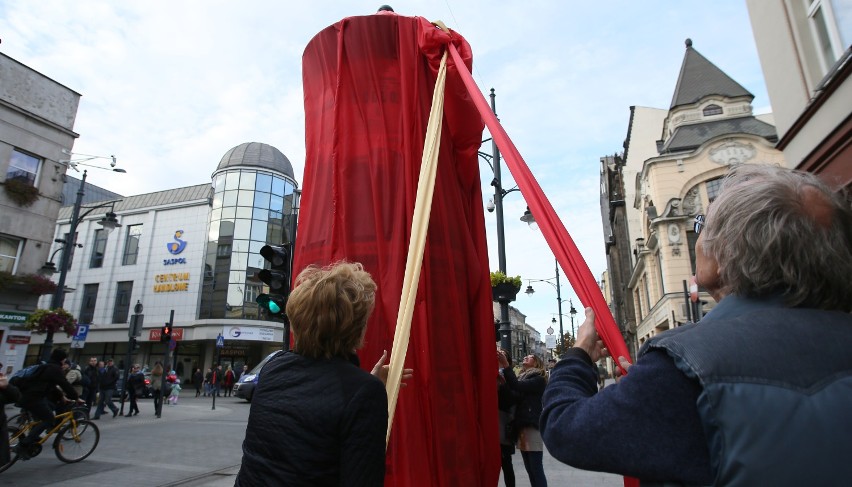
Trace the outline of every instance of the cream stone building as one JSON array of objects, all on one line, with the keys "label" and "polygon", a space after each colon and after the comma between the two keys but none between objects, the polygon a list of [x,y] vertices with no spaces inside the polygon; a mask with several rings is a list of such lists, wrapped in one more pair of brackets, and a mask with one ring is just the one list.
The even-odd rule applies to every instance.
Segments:
[{"label": "cream stone building", "polygon": [[[633,106],[624,155],[602,157],[602,199],[606,200],[607,208],[603,211],[609,269],[608,277],[614,314],[633,354],[646,340],[660,332],[701,318],[715,303],[705,291],[699,290],[697,302],[690,301],[687,290],[695,270],[695,235],[693,225],[695,216],[704,213],[719,191],[722,178],[732,166],[743,164],[773,164],[786,165],[782,153],[774,147],[778,139],[770,115],[754,116],[752,105],[753,95],[693,48],[691,40],[687,40],[685,55],[670,107],[661,120],[659,111],[652,109],[635,110]],[[649,147],[647,136],[640,138],[635,134],[658,133],[653,149]]]}]

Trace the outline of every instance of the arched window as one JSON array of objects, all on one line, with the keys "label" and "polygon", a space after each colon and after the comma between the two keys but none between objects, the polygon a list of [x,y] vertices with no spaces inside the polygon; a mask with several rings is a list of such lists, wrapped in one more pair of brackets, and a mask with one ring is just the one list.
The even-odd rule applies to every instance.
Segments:
[{"label": "arched window", "polygon": [[703,115],[706,116],[718,115],[723,113],[723,111],[721,107],[717,105],[713,104],[706,106],[703,111]]}]

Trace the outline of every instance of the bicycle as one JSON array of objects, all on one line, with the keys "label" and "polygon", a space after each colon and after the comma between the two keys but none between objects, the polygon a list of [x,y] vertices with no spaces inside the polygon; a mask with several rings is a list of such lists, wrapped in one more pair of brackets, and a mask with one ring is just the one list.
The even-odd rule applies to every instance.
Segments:
[{"label": "bicycle", "polygon": [[[26,454],[28,458],[32,458],[41,453],[42,447],[52,435],[57,435],[53,442],[52,446],[58,459],[65,463],[74,463],[82,461],[93,453],[99,443],[100,433],[96,424],[88,419],[78,420],[73,409],[66,412],[56,415],[57,423],[51,429],[47,430],[39,440],[28,448]],[[5,471],[22,457],[17,450],[18,443],[41,421],[29,421],[21,427],[9,426],[8,442],[11,453],[11,458],[9,462],[0,466],[0,472]]]},{"label": "bicycle", "polygon": [[[20,428],[27,423],[33,421],[33,420],[28,410],[22,408],[19,413],[12,416],[7,419],[7,427],[15,427]],[[84,403],[71,407],[70,411],[74,413],[75,419],[79,422],[85,420],[89,420],[89,412],[88,408]]]}]

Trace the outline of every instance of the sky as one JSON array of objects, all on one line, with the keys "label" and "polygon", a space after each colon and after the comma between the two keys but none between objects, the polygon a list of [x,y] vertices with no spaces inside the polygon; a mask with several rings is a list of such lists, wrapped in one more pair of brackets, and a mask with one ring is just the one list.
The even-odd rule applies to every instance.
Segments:
[{"label": "sky", "polygon": [[[74,128],[79,135],[72,152],[115,157],[127,174],[91,170],[87,181],[123,195],[133,195],[210,182],[210,177],[224,153],[243,142],[264,142],[281,150],[292,161],[297,181],[301,186],[305,158],[301,55],[314,34],[346,17],[375,13],[380,1],[314,0],[310,2],[197,0],[129,2],[85,0],[3,0],[0,5],[0,51],[82,95]],[[600,157],[622,152],[631,105],[668,109],[685,51],[684,40],[691,37],[694,48],[756,96],[753,102],[756,114],[771,111],[744,0],[693,1],[567,0],[415,0],[388,2],[398,14],[441,21],[465,37],[472,47],[475,81],[485,96],[494,87],[498,117],[580,250],[596,280],[607,269],[599,200]],[[539,230],[520,221],[526,205],[519,191],[504,197],[507,273],[528,280],[555,278],[555,260]],[[527,316],[527,322],[543,334],[557,314],[556,286],[537,281],[532,297],[521,292],[513,306]],[[491,268],[497,270],[496,219],[494,213],[485,213]],[[491,168],[482,160],[483,206],[493,193]],[[562,299],[571,299],[582,318],[582,306],[561,272]],[[502,171],[504,189],[515,185],[505,164]],[[566,315],[563,326],[568,333],[571,318]],[[89,161],[109,165],[106,158]],[[481,150],[491,152],[490,142]]]}]

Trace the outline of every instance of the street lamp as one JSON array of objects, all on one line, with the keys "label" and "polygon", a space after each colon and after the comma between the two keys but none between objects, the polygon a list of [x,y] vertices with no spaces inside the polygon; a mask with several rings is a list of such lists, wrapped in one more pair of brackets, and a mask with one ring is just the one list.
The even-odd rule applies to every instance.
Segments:
[{"label": "street lamp", "polygon": [[[534,294],[535,291],[531,285],[532,282],[546,282],[555,288],[557,293],[559,320],[559,333],[560,331],[559,339],[560,343],[564,342],[564,336],[562,316],[562,309],[561,288],[559,276],[559,268],[558,261],[555,261],[555,271],[556,273],[555,278],[541,279],[536,279],[528,280],[528,285],[525,294],[530,295]],[[550,279],[555,279],[556,283],[550,282]],[[523,216],[520,220],[524,221]],[[529,209],[525,214],[529,213]],[[573,319],[572,321],[572,327],[573,325]]]},{"label": "street lamp", "polygon": [[571,316],[571,324],[572,336],[576,340],[575,330],[574,323],[574,319],[577,313],[577,311],[574,307],[572,302],[569,298],[569,304],[570,308],[569,313]]},{"label": "street lamp", "polygon": [[[507,190],[503,189],[502,184],[500,162],[500,152],[492,136],[492,155],[479,151],[478,155],[487,161],[494,174],[491,184],[494,188],[494,195],[486,207],[489,212],[496,211],[497,227],[498,261],[499,271],[506,273],[505,237],[504,228],[503,199],[507,194],[520,190],[516,187]],[[511,353],[511,324],[509,320],[509,307],[508,302],[500,301],[500,324],[499,328],[501,348]],[[491,88],[490,92],[491,108],[496,117],[495,89]]]},{"label": "street lamp", "polygon": [[[89,208],[81,215],[82,200],[85,193],[85,184],[88,172],[84,170],[71,215],[68,241],[65,241],[62,250],[57,287],[52,297],[50,309],[60,308],[64,305],[65,285],[68,268],[68,262],[73,248],[81,245],[76,242],[76,231],[79,223],[95,209],[110,206],[110,209],[98,223],[108,235],[113,230],[121,226],[118,221],[114,212],[114,204],[120,200],[105,202]],[[44,343],[42,349],[41,360],[45,362],[49,360],[53,345],[53,330],[47,330]],[[124,169],[114,169],[116,161],[114,156],[110,156],[112,171],[126,173]],[[77,161],[58,161],[66,163],[76,170]],[[50,269],[53,258],[51,256],[51,262],[46,263],[42,269]],[[97,158],[100,156],[88,156],[84,161]],[[109,170],[110,169],[97,167],[101,169]]]},{"label": "street lamp", "polygon": [[[39,273],[46,276],[55,274],[57,271],[54,261],[54,259],[57,253],[63,251],[64,247],[68,243],[63,239],[55,239],[54,242],[64,245],[55,250],[51,256],[49,261],[44,264],[39,270]],[[74,245],[79,248],[83,248],[83,245],[78,243]]]}]

